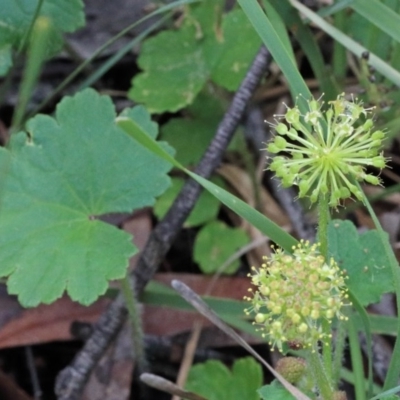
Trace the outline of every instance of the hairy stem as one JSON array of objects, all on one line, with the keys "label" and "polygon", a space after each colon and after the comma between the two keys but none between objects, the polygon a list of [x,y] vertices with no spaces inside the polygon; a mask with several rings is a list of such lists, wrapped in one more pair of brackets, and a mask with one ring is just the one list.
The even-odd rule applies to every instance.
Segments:
[{"label": "hairy stem", "polygon": [[307,359],[311,368],[311,372],[314,378],[314,381],[318,388],[322,399],[325,400],[332,400],[333,396],[333,390],[330,383],[330,379],[327,377],[325,367],[324,369],[324,364],[321,359],[321,356],[317,348],[310,350],[310,355]]},{"label": "hairy stem", "polygon": [[[321,194],[319,198],[318,207],[318,240],[320,244],[320,251],[326,262],[329,262],[328,257],[328,225],[330,218],[329,206],[328,201],[328,196]],[[331,327],[327,320],[322,322],[322,327],[325,334],[327,335],[328,339],[323,341],[323,345],[322,349],[323,359],[324,364],[327,375],[332,382],[332,342],[329,338],[331,333]]]},{"label": "hairy stem", "polygon": [[143,345],[144,341],[144,335],[142,327],[142,323],[140,315],[139,306],[135,293],[135,287],[131,284],[134,283],[130,280],[128,274],[120,281],[121,285],[121,289],[125,300],[126,308],[127,308],[132,331],[131,332],[133,346],[135,355],[135,359],[137,363],[138,369],[141,372],[147,370],[147,364]]}]

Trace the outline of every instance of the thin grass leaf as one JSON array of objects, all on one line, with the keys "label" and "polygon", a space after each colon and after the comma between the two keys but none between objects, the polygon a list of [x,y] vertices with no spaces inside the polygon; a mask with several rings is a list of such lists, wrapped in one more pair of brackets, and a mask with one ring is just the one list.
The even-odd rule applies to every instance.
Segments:
[{"label": "thin grass leaf", "polygon": [[66,78],[62,82],[31,112],[30,117],[36,114],[70,83],[95,59],[107,48],[119,39],[128,33],[137,26],[159,14],[162,14],[182,5],[194,3],[201,1],[202,0],[178,0],[161,7],[125,28],[102,45],[88,58],[83,62]]},{"label": "thin grass leaf", "polygon": [[383,392],[377,395],[370,399],[370,400],[374,400],[383,399],[393,394],[395,394],[399,392],[400,390],[400,385],[397,386],[389,390]]},{"label": "thin grass leaf", "polygon": [[298,243],[293,237],[268,218],[238,198],[220,187],[185,168],[163,149],[159,146],[155,140],[144,132],[141,127],[132,120],[125,117],[118,117],[116,120],[118,126],[126,132],[130,136],[151,151],[184,172],[212,194],[225,205],[254,226],[271,239],[281,247],[288,252],[292,252],[292,247]]},{"label": "thin grass leaf", "polygon": [[286,1],[276,0],[263,0],[264,5],[271,3],[285,23],[287,27],[291,30],[303,50],[320,85],[320,89],[325,95],[328,100],[335,98],[337,94],[336,83],[331,73],[327,69],[320,48],[317,43],[313,34],[308,26],[302,20],[295,9]]},{"label": "thin grass leaf", "polygon": [[387,6],[380,1],[376,0],[353,0],[349,5],[352,9],[365,18],[384,32],[388,34],[392,38],[398,42],[400,42],[400,32],[399,28],[400,24],[400,17],[397,13]]},{"label": "thin grass leaf", "polygon": [[[318,15],[306,7],[296,0],[289,0],[293,6],[329,35],[339,42],[350,51],[360,58],[364,52],[368,52],[368,49],[356,42],[348,36],[331,25]],[[374,67],[379,72],[393,83],[396,85],[400,86],[400,72],[395,69],[373,53],[369,52],[368,64]]]},{"label": "thin grass leaf", "polygon": [[86,78],[80,85],[78,90],[82,90],[94,84],[98,80],[118,62],[129,52],[131,51],[133,47],[142,41],[152,32],[164,24],[165,21],[171,17],[171,13],[167,13],[167,14],[154,23],[153,24],[131,40],[125,45],[116,53],[110,57],[97,69]]},{"label": "thin grass leaf", "polygon": [[286,22],[282,13],[278,14],[278,9],[275,5],[273,6],[271,1],[267,0],[263,0],[262,4],[269,19],[273,27],[277,34],[280,38],[287,52],[291,57],[294,64],[296,64],[296,60],[291,43],[291,41],[285,26]]},{"label": "thin grass leaf", "polygon": [[355,392],[357,400],[366,400],[366,397],[364,381],[364,374],[362,356],[359,341],[358,333],[354,323],[351,319],[348,322],[348,333],[351,359],[354,376],[354,380]]},{"label": "thin grass leaf", "polygon": [[[271,53],[275,61],[282,71],[287,80],[291,92],[294,99],[299,98],[299,100],[303,98],[310,99],[312,96],[310,91],[302,77],[290,54],[289,54],[285,45],[274,28],[270,20],[266,15],[256,0],[238,0],[238,2],[262,40],[265,45]],[[300,100],[298,104],[302,112],[306,113],[306,102]]]}]

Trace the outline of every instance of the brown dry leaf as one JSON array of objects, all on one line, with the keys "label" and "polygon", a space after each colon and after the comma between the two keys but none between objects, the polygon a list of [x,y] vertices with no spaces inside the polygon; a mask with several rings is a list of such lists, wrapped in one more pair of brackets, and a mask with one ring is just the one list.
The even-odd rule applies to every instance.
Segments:
[{"label": "brown dry leaf", "polygon": [[[32,309],[22,310],[0,328],[0,348],[43,343],[58,340],[72,340],[73,338],[70,332],[71,323],[75,321],[82,321],[90,323],[94,323],[105,309],[110,300],[105,298],[101,299],[89,307],[85,307],[77,303],[72,302],[69,298],[64,297],[49,305],[41,305]],[[17,300],[13,298],[17,306],[18,304]]]}]

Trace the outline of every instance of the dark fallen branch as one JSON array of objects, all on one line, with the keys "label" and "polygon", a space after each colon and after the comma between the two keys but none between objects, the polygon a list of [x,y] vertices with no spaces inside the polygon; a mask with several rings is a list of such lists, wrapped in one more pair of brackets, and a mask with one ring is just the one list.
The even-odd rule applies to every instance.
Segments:
[{"label": "dark fallen branch", "polygon": [[[84,385],[94,367],[116,335],[127,317],[127,313],[122,296],[119,295],[100,318],[91,336],[70,365],[59,373],[56,383],[55,392],[59,400],[78,400]],[[188,180],[172,206],[164,218],[154,229],[143,251],[131,279],[135,282],[136,292],[140,293],[153,276],[182,227],[185,220],[193,208],[201,192],[201,188],[194,180]],[[266,70],[270,60],[269,53],[265,47],[261,47],[240,87],[233,98],[232,102],[218,127],[213,139],[195,171],[199,175],[209,178],[213,172],[220,164],[224,153],[244,113],[246,107],[263,74]]]}]

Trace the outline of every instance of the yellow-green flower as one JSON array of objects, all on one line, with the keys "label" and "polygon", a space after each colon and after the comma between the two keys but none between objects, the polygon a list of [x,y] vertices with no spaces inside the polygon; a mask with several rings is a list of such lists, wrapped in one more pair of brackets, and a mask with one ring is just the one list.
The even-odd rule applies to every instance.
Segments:
[{"label": "yellow-green flower", "polygon": [[312,202],[316,202],[320,195],[329,195],[329,204],[334,207],[338,205],[341,199],[345,199],[354,195],[357,199],[362,200],[363,196],[354,181],[365,181],[374,185],[380,185],[379,177],[365,173],[366,167],[371,166],[380,169],[385,167],[386,161],[381,152],[382,141],[386,134],[381,130],[373,131],[373,120],[368,118],[369,110],[363,107],[357,100],[347,101],[342,93],[336,100],[329,102],[327,111],[322,111],[323,102],[315,100],[307,101],[309,111],[303,116],[298,107],[289,108],[284,116],[285,123],[281,122],[275,127],[276,135],[274,139],[267,147],[269,152],[284,154],[275,156],[269,168],[281,179],[283,186],[299,185],[299,198],[309,195]]},{"label": "yellow-green flower", "polygon": [[335,316],[340,319],[345,319],[340,310],[348,297],[343,274],[333,259],[327,263],[318,250],[318,244],[311,245],[307,242],[301,241],[294,249],[292,256],[279,249],[269,258],[265,257],[265,262],[259,269],[253,268],[252,282],[256,289],[251,297],[245,298],[252,303],[252,307],[246,310],[246,314],[255,313],[255,324],[259,325],[269,339],[270,344],[281,349],[284,342],[298,343],[302,346],[315,348],[319,340],[330,340],[330,333],[323,330],[322,325],[323,320],[331,322]]}]

